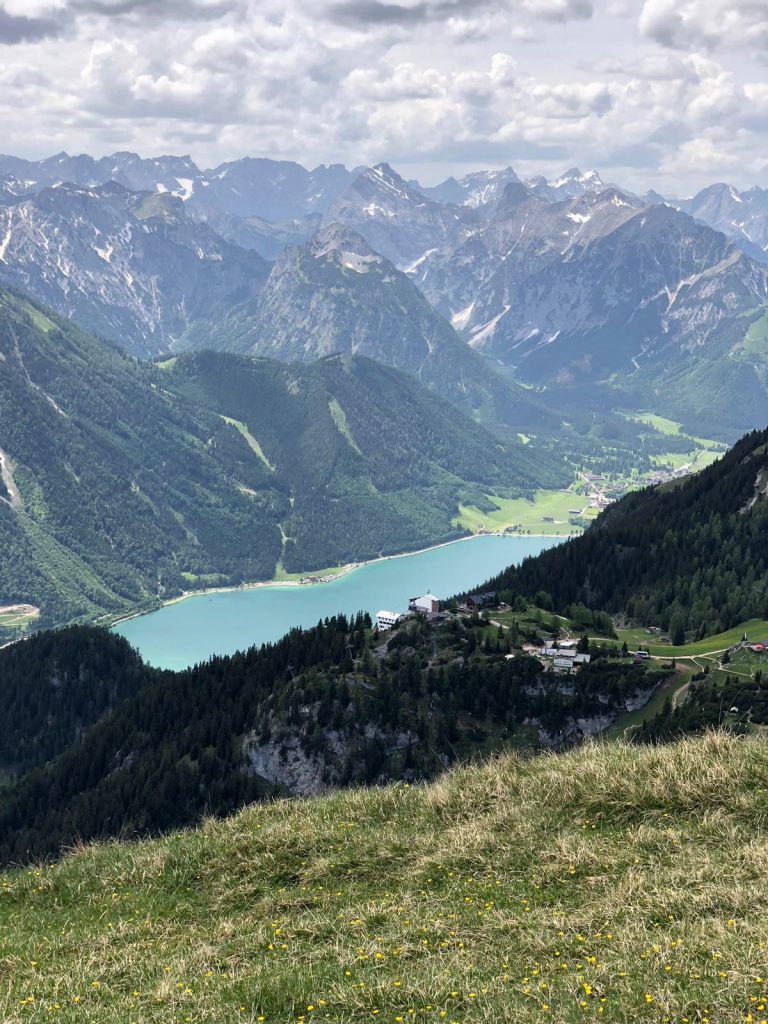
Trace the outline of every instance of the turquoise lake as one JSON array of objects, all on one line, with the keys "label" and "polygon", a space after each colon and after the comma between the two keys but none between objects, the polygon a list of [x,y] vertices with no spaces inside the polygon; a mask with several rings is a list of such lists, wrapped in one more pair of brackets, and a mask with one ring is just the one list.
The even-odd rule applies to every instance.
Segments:
[{"label": "turquoise lake", "polygon": [[123,623],[116,628],[154,667],[182,669],[217,654],[228,654],[258,644],[277,640],[295,626],[308,627],[316,625],[318,620],[339,612],[354,614],[359,611],[406,610],[409,597],[431,592],[442,598],[478,586],[502,569],[561,542],[560,538],[500,536],[482,536],[421,552],[366,564],[338,579],[322,584],[291,586],[274,585],[251,589],[198,595]]}]

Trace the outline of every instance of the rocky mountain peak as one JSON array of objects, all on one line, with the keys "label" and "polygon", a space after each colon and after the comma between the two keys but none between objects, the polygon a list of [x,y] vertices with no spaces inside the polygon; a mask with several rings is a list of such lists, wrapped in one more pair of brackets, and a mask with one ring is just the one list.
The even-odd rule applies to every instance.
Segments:
[{"label": "rocky mountain peak", "polygon": [[469,207],[478,209],[489,206],[500,199],[506,187],[512,184],[520,184],[520,179],[511,166],[500,170],[477,172],[471,173],[461,178],[459,183],[465,193],[463,204]]},{"label": "rocky mountain peak", "polygon": [[493,215],[498,218],[503,218],[516,209],[522,204],[531,200],[536,201],[529,188],[520,181],[508,183],[504,188]]},{"label": "rocky mountain peak", "polygon": [[602,185],[602,180],[598,172],[594,170],[588,170],[585,174],[577,167],[572,167],[566,171],[559,177],[548,182],[554,189],[570,183],[588,184],[591,186],[597,186]]},{"label": "rocky mountain peak", "polygon": [[310,241],[307,252],[315,259],[328,258],[342,266],[360,273],[367,272],[371,264],[382,264],[385,260],[375,252],[363,237],[355,231],[339,223],[331,223],[321,228]]},{"label": "rocky mountain peak", "polygon": [[380,163],[363,171],[353,183],[351,187],[365,194],[375,194],[384,198],[388,202],[414,202],[423,201],[424,197],[410,185],[387,163]]}]

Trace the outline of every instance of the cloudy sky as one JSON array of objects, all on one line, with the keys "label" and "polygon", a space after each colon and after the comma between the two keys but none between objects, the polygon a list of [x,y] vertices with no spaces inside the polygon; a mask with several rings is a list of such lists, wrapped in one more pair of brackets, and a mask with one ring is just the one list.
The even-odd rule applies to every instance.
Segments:
[{"label": "cloudy sky", "polygon": [[63,150],[101,155],[128,148],[146,155],[189,153],[204,167],[247,154],[299,160],[306,165],[342,161],[351,166],[385,160],[428,185],[465,170],[512,165],[521,175],[552,174],[572,165],[599,168],[605,178],[638,190],[651,186],[680,196],[714,180],[768,186],[768,0],[0,0],[0,150],[34,158]]}]

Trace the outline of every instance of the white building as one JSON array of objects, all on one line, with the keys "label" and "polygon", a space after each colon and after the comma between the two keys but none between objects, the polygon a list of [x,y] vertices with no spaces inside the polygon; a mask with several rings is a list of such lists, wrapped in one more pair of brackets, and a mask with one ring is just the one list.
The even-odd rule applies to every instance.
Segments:
[{"label": "white building", "polygon": [[440,611],[440,599],[429,593],[420,597],[412,598],[409,603],[409,609],[418,613],[432,614]]},{"label": "white building", "polygon": [[381,610],[376,615],[377,628],[380,632],[388,630],[395,626],[406,617],[401,614],[385,610]]}]

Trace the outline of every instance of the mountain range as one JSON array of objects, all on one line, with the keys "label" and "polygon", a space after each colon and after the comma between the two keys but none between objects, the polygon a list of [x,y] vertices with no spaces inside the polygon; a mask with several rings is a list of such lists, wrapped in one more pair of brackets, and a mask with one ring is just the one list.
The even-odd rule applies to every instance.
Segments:
[{"label": "mountain range", "polygon": [[320,229],[306,244],[286,247],[272,266],[254,251],[226,242],[207,224],[189,217],[182,200],[167,193],[131,192],[116,183],[91,187],[60,185],[0,208],[0,280],[48,305],[93,333],[117,343],[134,355],[151,358],[170,351],[209,348],[308,361],[336,352],[365,355],[415,376],[474,416],[482,408],[486,422],[512,433],[523,428],[557,430],[561,418],[543,409],[521,386],[500,379],[421,295],[411,279],[370,248],[361,236],[337,224]]},{"label": "mountain range", "polygon": [[[241,223],[254,222],[253,240],[259,238],[259,232],[284,222],[311,226],[313,218],[321,217],[341,194],[370,168],[357,167],[350,170],[339,164],[321,165],[309,171],[296,162],[247,157],[223,163],[211,169],[202,169],[188,156],[163,156],[145,159],[132,152],[118,152],[98,160],[85,154],[73,156],[63,152],[37,162],[8,155],[0,155],[0,196],[6,199],[35,193],[67,182],[91,188],[114,181],[131,191],[168,193],[178,197],[205,218],[220,216],[222,226],[228,217]],[[523,183],[531,194],[548,202],[558,202],[607,189],[598,171],[573,167],[551,179],[537,176],[522,182],[511,166],[500,170],[478,171],[428,187],[410,180],[408,188],[440,203],[489,211],[509,183]],[[650,189],[641,197],[647,205],[666,203],[727,234],[744,247],[753,258],[768,260],[768,191],[758,187],[741,191],[726,183],[716,183],[687,199],[666,197]]]},{"label": "mountain range", "polygon": [[95,186],[58,185],[0,208],[0,279],[9,286],[33,296],[64,316],[75,319],[84,329],[119,343],[138,356],[150,357],[167,349],[172,338],[178,338],[201,319],[211,323],[224,318],[235,304],[254,300],[268,275],[269,265],[256,253],[228,243],[205,224],[188,218],[181,200],[166,193],[132,192],[115,183]]},{"label": "mountain range", "polygon": [[742,191],[724,183],[717,183],[702,190],[690,199],[672,202],[675,206],[696,219],[722,232],[737,243],[747,254],[762,262],[768,262],[768,190],[757,187]]},{"label": "mountain range", "polygon": [[521,181],[512,168],[476,173],[429,188],[404,179],[388,164],[348,171],[337,165],[307,170],[295,163],[245,158],[203,172],[186,157],[142,158],[124,153],[100,160],[62,155],[35,163],[0,156],[0,280],[143,358],[190,348],[211,348],[311,361],[333,350],[367,355],[420,378],[498,431],[524,430],[525,419],[551,435],[563,427],[563,389],[579,391],[582,409],[603,417],[618,405],[669,413],[697,431],[708,418],[719,437],[730,438],[761,422],[759,411],[768,393],[765,327],[768,304],[764,192],[715,186],[691,200],[665,202],[655,194],[638,197],[575,167],[554,179]]}]

